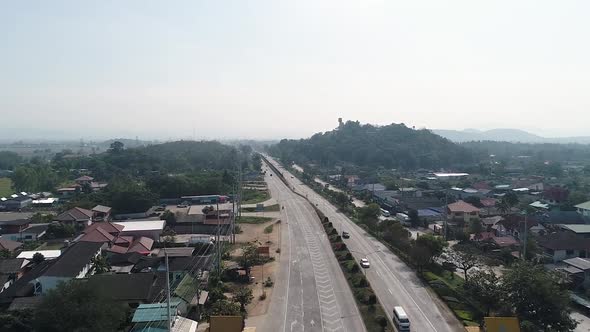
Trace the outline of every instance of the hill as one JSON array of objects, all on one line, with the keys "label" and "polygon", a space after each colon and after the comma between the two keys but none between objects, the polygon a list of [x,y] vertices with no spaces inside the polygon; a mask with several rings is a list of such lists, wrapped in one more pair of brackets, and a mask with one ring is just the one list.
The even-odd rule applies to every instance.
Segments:
[{"label": "hill", "polygon": [[482,131],[472,129],[458,130],[434,129],[432,132],[455,142],[486,141],[500,141],[509,142],[532,143],[555,143],[564,144],[569,143],[590,144],[590,137],[585,136],[571,137],[544,137],[518,129],[494,129]]},{"label": "hill", "polygon": [[362,125],[358,122],[349,121],[334,130],[323,133],[318,133],[307,139],[295,140],[283,140],[269,148],[269,152],[285,161],[306,162],[316,163],[329,167],[343,163],[351,163],[362,166],[411,169],[416,168],[436,168],[469,163],[474,160],[471,152],[427,130],[415,130],[407,127],[403,124],[393,124],[385,126]]}]

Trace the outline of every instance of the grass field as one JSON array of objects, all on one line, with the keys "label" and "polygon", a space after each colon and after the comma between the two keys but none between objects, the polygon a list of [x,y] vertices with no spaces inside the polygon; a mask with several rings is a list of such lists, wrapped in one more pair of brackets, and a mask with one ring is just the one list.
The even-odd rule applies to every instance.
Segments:
[{"label": "grass field", "polygon": [[0,197],[3,197],[11,195],[13,192],[11,186],[12,186],[12,182],[11,179],[7,178],[0,178]]},{"label": "grass field", "polygon": [[263,202],[269,199],[270,199],[270,195],[268,191],[253,190],[249,189],[245,189],[244,191],[243,189],[243,197],[242,204],[254,204]]},{"label": "grass field", "polygon": [[[278,204],[273,204],[275,205],[265,206],[264,207],[264,212],[276,212],[280,210],[280,205]],[[242,208],[242,212],[257,212],[255,207],[245,207],[247,208]]]},{"label": "grass field", "polygon": [[245,216],[243,216],[235,220],[239,223],[248,224],[259,224],[267,222],[272,220],[272,218],[266,217]]}]

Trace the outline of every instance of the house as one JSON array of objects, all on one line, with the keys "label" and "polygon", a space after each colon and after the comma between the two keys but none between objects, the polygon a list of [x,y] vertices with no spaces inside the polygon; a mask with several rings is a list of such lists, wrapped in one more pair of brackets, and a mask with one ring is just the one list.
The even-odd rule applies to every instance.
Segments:
[{"label": "house", "polygon": [[[130,332],[148,331],[153,332],[163,332],[168,331],[168,317],[169,309],[166,303],[147,303],[145,304],[140,304],[135,311],[132,319],[133,327]],[[179,311],[185,311],[181,307],[182,300],[177,299],[171,299],[170,306],[171,319],[176,320]]]},{"label": "house", "polygon": [[97,229],[97,228],[101,228],[110,234],[114,236],[118,236],[123,229],[123,226],[121,226],[111,222],[95,222],[83,229],[83,233],[89,233]]},{"label": "house", "polygon": [[150,273],[120,274],[107,274],[93,275],[88,278],[87,284],[114,301],[121,302],[128,304],[131,308],[135,308],[141,304],[146,303],[151,303],[155,301],[159,301],[161,293],[165,286],[165,273]]},{"label": "house", "polygon": [[95,221],[108,221],[110,220],[111,212],[111,208],[107,206],[98,205],[91,209],[93,213],[92,220]]},{"label": "house", "polygon": [[22,246],[22,244],[21,242],[17,242],[9,239],[0,237],[0,250],[9,250],[7,251],[12,252],[14,251]]},{"label": "house", "polygon": [[386,186],[380,183],[371,183],[373,184],[356,185],[351,188],[355,192],[368,192],[373,193],[378,191],[382,191],[386,190]]},{"label": "house", "polygon": [[589,201],[582,203],[575,206],[577,212],[583,216],[586,217],[590,217],[590,201]]},{"label": "house", "polygon": [[138,264],[142,257],[144,256],[136,252],[130,253],[124,253],[120,254],[114,253],[107,256],[107,260],[111,268],[111,272],[118,273],[131,273],[136,264]]},{"label": "house", "polygon": [[58,202],[59,202],[59,198],[50,197],[48,198],[42,198],[36,199],[32,201],[32,206],[35,208],[51,208],[57,206]]},{"label": "house", "polygon": [[564,202],[568,199],[569,195],[569,190],[565,188],[557,186],[553,186],[551,187],[547,187],[543,192],[543,197],[548,203],[552,205],[556,205],[560,204]]},{"label": "house", "polygon": [[35,281],[35,294],[42,294],[47,291],[56,287],[59,282],[75,279],[83,278],[92,273],[92,259],[98,256],[106,246],[102,243],[92,242],[78,242],[70,247],[40,276]]},{"label": "house", "polygon": [[35,280],[48,270],[53,265],[54,261],[52,260],[46,260],[33,266],[31,270],[27,272],[19,279],[13,282],[7,289],[0,293],[0,305],[5,306],[9,306],[16,298],[23,298],[35,296],[35,287],[36,283]]},{"label": "house", "polygon": [[75,178],[75,183],[81,186],[86,185],[90,185],[94,180],[94,178],[86,175],[84,175],[80,177],[76,179]]},{"label": "house", "polygon": [[45,235],[49,225],[50,224],[45,223],[41,224],[34,224],[30,225],[17,233],[3,233],[1,237],[16,241],[22,241],[27,242],[32,241],[36,241]]},{"label": "house", "polygon": [[6,200],[0,201],[0,210],[15,211],[19,211],[31,205],[33,200],[26,195],[21,195],[15,194],[10,197],[7,197]]},{"label": "house", "polygon": [[0,259],[0,293],[7,289],[12,283],[22,277],[24,273],[24,269],[26,265],[28,265],[29,261],[24,259],[14,258],[16,259]]},{"label": "house", "polygon": [[45,234],[49,224],[32,224],[31,226],[31,221],[27,219],[19,219],[21,220],[16,220],[0,222],[0,233],[2,234],[2,238],[14,241],[35,241],[40,238]]},{"label": "house", "polygon": [[418,209],[417,212],[419,219],[422,220],[430,222],[431,221],[436,221],[444,219],[442,213],[441,213],[437,210],[433,208],[429,209]]},{"label": "house", "polygon": [[100,227],[98,227],[88,232],[85,232],[82,236],[77,239],[77,241],[82,242],[89,242],[104,243],[113,244],[115,241],[115,237]]},{"label": "house", "polygon": [[472,205],[461,200],[447,205],[447,213],[448,213],[447,217],[449,220],[468,223],[474,219],[479,219],[479,215],[480,209]]},{"label": "house", "polygon": [[90,210],[84,209],[79,207],[75,207],[60,214],[55,219],[61,223],[79,228],[83,228],[91,224],[93,219],[92,220],[94,213]]},{"label": "house", "polygon": [[30,226],[31,222],[31,220],[27,219],[17,219],[19,220],[14,220],[4,221],[0,222],[0,230],[2,234],[8,234],[19,233],[21,232]]},{"label": "house", "polygon": [[[190,271],[195,274],[199,270],[209,270],[213,259],[214,258],[210,255],[203,256],[197,255],[193,256],[185,257],[177,257],[169,258],[169,262],[168,266],[171,276],[170,282],[177,281],[181,279]],[[163,259],[161,259],[157,271],[166,271],[166,267]]]},{"label": "house", "polygon": [[563,260],[564,266],[557,268],[568,274],[575,285],[582,285],[586,288],[590,287],[590,259],[586,258],[575,257],[569,259]]},{"label": "house", "polygon": [[360,182],[360,177],[359,177],[356,175],[345,175],[344,177],[346,181],[346,184],[348,188],[351,188]]},{"label": "house", "polygon": [[565,231],[571,232],[577,235],[581,236],[585,238],[590,239],[590,224],[563,224],[558,226]]},{"label": "house", "polygon": [[165,220],[141,220],[139,221],[117,222],[113,223],[116,225],[123,226],[123,228],[120,235],[126,235],[136,237],[148,237],[154,240],[159,241],[161,235],[164,229],[165,225]]},{"label": "house", "polygon": [[58,188],[56,191],[58,196],[62,198],[68,198],[77,194],[81,189],[78,187],[64,187],[62,188]]},{"label": "house", "polygon": [[20,252],[17,258],[23,258],[31,261],[35,254],[39,253],[40,254],[44,256],[45,260],[50,260],[58,258],[61,254],[61,250],[38,250],[34,251],[24,251]]},{"label": "house", "polygon": [[562,231],[545,235],[538,238],[538,246],[544,250],[544,254],[554,262],[554,263],[562,261],[569,258],[580,257],[584,258],[587,257],[590,250],[590,241],[585,238],[567,231]]},{"label": "house", "polygon": [[174,248],[161,248],[156,255],[158,257],[164,257],[167,253],[168,257],[188,257],[192,256],[196,248],[192,247],[176,247]]}]

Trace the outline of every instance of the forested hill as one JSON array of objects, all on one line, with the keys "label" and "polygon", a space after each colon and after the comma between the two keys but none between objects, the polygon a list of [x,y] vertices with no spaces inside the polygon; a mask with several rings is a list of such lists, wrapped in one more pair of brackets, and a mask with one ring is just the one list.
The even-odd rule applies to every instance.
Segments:
[{"label": "forested hill", "polygon": [[[156,172],[163,174],[195,172],[206,170],[235,170],[238,166],[238,160],[246,158],[239,158],[240,154],[248,155],[250,150],[246,151],[214,141],[178,141],[142,147],[128,149],[123,146],[118,147],[114,145],[105,153],[88,156],[78,156],[73,158],[68,155],[57,154],[54,158],[52,163],[54,168],[77,169],[84,168],[90,170],[96,178],[107,180],[114,175],[128,174],[135,176],[147,175]],[[251,149],[247,145],[241,148]]]},{"label": "forested hill", "polygon": [[361,166],[411,169],[418,168],[435,168],[472,163],[474,159],[471,152],[427,130],[415,130],[407,127],[403,124],[393,124],[385,126],[362,125],[358,122],[349,121],[333,131],[315,134],[310,139],[292,140],[283,140],[269,148],[269,152],[285,161],[306,162],[313,162],[330,167],[342,162],[352,163]]}]

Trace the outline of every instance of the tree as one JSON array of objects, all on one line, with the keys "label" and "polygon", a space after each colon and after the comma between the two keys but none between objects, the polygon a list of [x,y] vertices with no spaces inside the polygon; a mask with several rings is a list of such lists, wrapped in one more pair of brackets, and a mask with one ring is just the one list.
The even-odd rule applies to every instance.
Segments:
[{"label": "tree", "polygon": [[473,273],[469,279],[465,281],[464,287],[469,294],[485,308],[486,312],[486,316],[490,316],[490,311],[501,308],[502,294],[501,280],[492,270],[478,270]]},{"label": "tree", "polygon": [[418,227],[420,222],[419,215],[418,217],[418,212],[415,210],[413,209],[409,211],[408,216],[411,223],[412,227]]},{"label": "tree", "polygon": [[44,255],[39,252],[38,252],[34,254],[32,258],[32,262],[35,264],[39,264],[45,260],[45,259]]},{"label": "tree", "polygon": [[114,142],[110,144],[109,152],[116,153],[120,153],[123,151],[124,147],[124,143],[123,143],[119,141],[114,141]]},{"label": "tree", "polygon": [[20,310],[18,311],[13,311],[5,313],[0,314],[0,331],[7,332],[32,332],[32,310]]},{"label": "tree", "polygon": [[446,243],[442,237],[429,234],[425,234],[419,236],[416,241],[415,246],[420,246],[426,248],[429,252],[431,256],[430,261],[439,256],[443,253],[444,249],[448,244]]},{"label": "tree", "polygon": [[252,301],[253,297],[252,290],[249,288],[245,287],[241,287],[237,289],[237,290],[234,294],[233,299],[240,304],[240,310],[242,313],[246,312],[246,306]]},{"label": "tree", "polygon": [[99,256],[93,257],[91,260],[93,270],[94,268],[94,273],[97,274],[101,274],[110,271],[110,267],[111,268],[106,259],[107,258],[101,255],[97,255]]},{"label": "tree", "polygon": [[483,208],[483,204],[481,202],[480,198],[475,196],[469,196],[464,199],[464,201],[474,206],[479,208]]},{"label": "tree", "polygon": [[108,331],[117,331],[126,320],[128,310],[125,306],[110,299],[97,290],[91,287],[86,283],[74,280],[65,283],[63,282],[59,283],[56,288],[49,290],[43,298],[35,313],[34,324],[36,330],[47,332],[74,331],[87,331],[91,332]]},{"label": "tree", "polygon": [[239,258],[238,260],[241,266],[248,270],[250,267],[258,264],[260,260],[257,248],[254,244],[248,244],[242,248],[242,254]]},{"label": "tree", "polygon": [[176,215],[169,210],[165,210],[160,217],[161,220],[165,220],[167,225],[171,226],[176,224],[177,218],[176,220]]},{"label": "tree", "polygon": [[49,225],[48,226],[46,233],[47,238],[54,239],[67,238],[73,236],[76,232],[75,228],[73,226],[61,224],[59,223],[53,223]]},{"label": "tree", "polygon": [[418,272],[422,272],[424,267],[430,263],[432,259],[432,253],[427,247],[419,245],[415,245],[410,248],[410,256],[412,260],[416,266],[418,270]]},{"label": "tree", "polygon": [[213,316],[241,316],[243,317],[245,313],[241,311],[239,304],[228,300],[219,300],[212,304],[208,311],[206,312],[206,316],[210,317]]},{"label": "tree", "polygon": [[468,279],[468,272],[470,269],[479,265],[480,261],[478,257],[471,248],[457,245],[454,248],[445,252],[444,257],[445,259],[455,265],[458,269],[462,270],[464,274],[464,278],[467,283]]},{"label": "tree", "polygon": [[7,249],[0,249],[0,259],[6,259],[13,258],[13,254]]},{"label": "tree", "polygon": [[503,214],[508,214],[506,213],[510,212],[511,208],[510,204],[504,199],[503,199],[496,203],[496,207],[500,213],[501,212]]},{"label": "tree", "polygon": [[470,233],[475,234],[475,238],[479,238],[483,230],[483,226],[480,219],[472,219],[470,220],[469,229]]},{"label": "tree", "polygon": [[373,203],[366,206],[362,207],[358,209],[358,218],[360,222],[367,225],[370,229],[374,229],[377,224],[380,213],[380,209],[379,205]]},{"label": "tree", "polygon": [[540,265],[536,265],[526,262],[515,263],[512,268],[505,273],[502,279],[503,290],[506,295],[505,300],[514,310],[517,317],[528,325],[534,327],[534,331],[545,331],[566,332],[573,331],[577,325],[576,321],[571,318],[569,306],[569,293],[560,276],[554,272],[548,272]]}]

